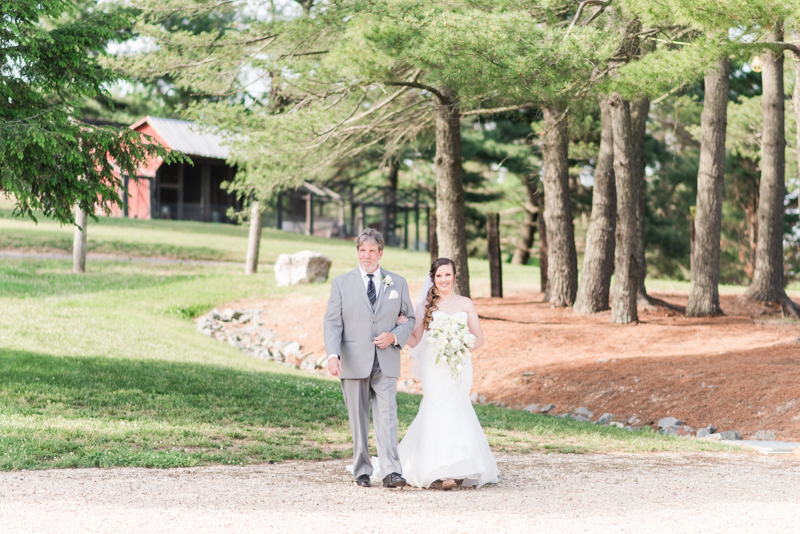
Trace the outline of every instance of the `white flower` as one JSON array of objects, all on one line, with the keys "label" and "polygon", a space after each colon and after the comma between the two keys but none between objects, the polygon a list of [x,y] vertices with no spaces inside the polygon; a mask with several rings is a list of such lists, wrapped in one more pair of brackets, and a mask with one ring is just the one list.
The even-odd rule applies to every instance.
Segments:
[{"label": "white flower", "polygon": [[392,287],[394,283],[391,276],[390,275],[387,275],[383,276],[383,283],[388,287]]},{"label": "white flower", "polygon": [[457,364],[456,366],[456,370],[460,372],[463,371],[464,367],[462,364]]}]

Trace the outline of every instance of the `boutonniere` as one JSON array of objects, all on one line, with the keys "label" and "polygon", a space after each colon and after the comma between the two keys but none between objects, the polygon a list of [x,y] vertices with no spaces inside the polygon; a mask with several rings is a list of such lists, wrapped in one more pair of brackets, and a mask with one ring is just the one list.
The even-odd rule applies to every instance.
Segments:
[{"label": "boutonniere", "polygon": [[387,287],[392,287],[394,283],[390,275],[383,275],[382,280],[383,284]]}]

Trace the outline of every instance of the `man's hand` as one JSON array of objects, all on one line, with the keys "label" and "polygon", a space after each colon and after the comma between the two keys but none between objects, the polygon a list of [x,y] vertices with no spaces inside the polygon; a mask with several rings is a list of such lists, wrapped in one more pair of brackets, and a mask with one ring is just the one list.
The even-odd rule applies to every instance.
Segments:
[{"label": "man's hand", "polygon": [[373,344],[380,348],[385,348],[391,346],[395,341],[395,336],[390,332],[385,332],[374,338]]},{"label": "man's hand", "polygon": [[402,313],[398,316],[397,323],[398,326],[407,322],[408,322],[409,319],[401,312]]},{"label": "man's hand", "polygon": [[341,363],[339,357],[333,357],[328,359],[328,371],[330,375],[336,377],[340,375],[342,370],[341,369]]}]

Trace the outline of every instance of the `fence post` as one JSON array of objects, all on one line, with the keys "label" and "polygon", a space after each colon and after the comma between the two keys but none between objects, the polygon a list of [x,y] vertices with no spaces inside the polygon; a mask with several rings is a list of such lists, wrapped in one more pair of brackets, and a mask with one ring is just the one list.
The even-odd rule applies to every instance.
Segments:
[{"label": "fence post", "polygon": [[491,296],[502,298],[502,263],[500,246],[499,227],[499,213],[487,213],[487,241],[488,255],[490,270]]}]

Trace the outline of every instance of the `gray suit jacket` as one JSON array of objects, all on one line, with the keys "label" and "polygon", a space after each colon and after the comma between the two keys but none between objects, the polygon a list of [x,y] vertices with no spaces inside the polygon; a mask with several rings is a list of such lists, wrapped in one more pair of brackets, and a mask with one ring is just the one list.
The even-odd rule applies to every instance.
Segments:
[{"label": "gray suit jacket", "polygon": [[[341,359],[342,372],[340,379],[362,379],[370,376],[376,351],[382,373],[389,377],[400,377],[400,350],[406,343],[415,325],[414,311],[410,299],[408,287],[405,279],[381,268],[382,276],[390,275],[394,284],[388,288],[381,280],[376,280],[377,300],[373,310],[358,268],[337,277],[332,281],[331,294],[324,320],[324,337],[327,354],[338,354]],[[393,332],[400,347],[390,346],[380,350],[372,343],[374,338],[383,332]],[[409,319],[406,323],[397,326],[397,319],[401,312]]]}]

